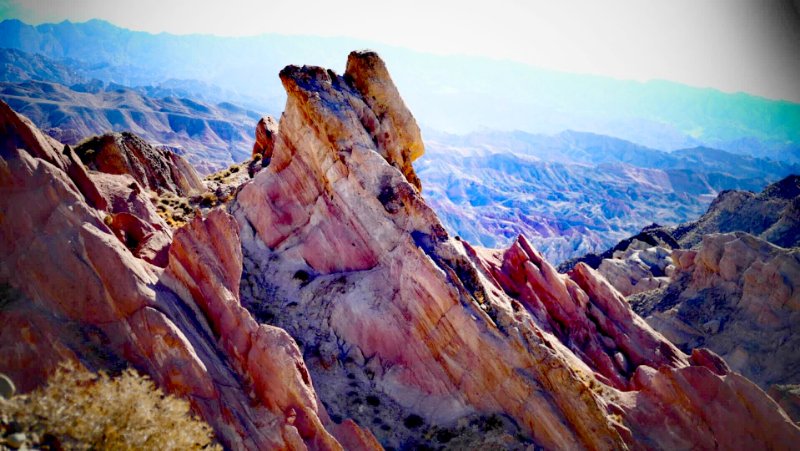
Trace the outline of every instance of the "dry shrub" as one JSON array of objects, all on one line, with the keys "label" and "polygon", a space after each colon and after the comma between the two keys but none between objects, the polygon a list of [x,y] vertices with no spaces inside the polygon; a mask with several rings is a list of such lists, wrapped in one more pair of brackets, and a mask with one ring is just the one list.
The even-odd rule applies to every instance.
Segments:
[{"label": "dry shrub", "polygon": [[205,423],[192,417],[189,412],[188,401],[165,394],[148,378],[140,375],[130,368],[117,377],[110,377],[103,372],[96,374],[70,363],[60,366],[44,387],[25,395],[16,396],[0,404],[0,413],[4,420],[16,422],[16,427],[26,433],[39,436],[52,435],[68,449],[126,450],[155,449],[161,450],[222,449],[214,442],[212,429]]},{"label": "dry shrub", "polygon": [[219,200],[215,193],[211,192],[204,192],[201,196],[200,202],[199,202],[201,206],[206,207],[212,207],[217,204]]}]

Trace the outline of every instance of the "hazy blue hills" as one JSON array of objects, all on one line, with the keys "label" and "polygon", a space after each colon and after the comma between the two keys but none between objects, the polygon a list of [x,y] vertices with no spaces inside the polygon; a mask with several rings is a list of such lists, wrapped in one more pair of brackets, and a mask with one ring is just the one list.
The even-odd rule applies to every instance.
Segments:
[{"label": "hazy blue hills", "polygon": [[677,224],[698,218],[720,191],[731,189],[757,191],[789,174],[800,172],[800,105],[658,81],[642,83],[540,69],[516,63],[473,57],[431,55],[352,39],[266,35],[242,38],[141,33],[122,29],[102,21],[31,26],[11,19],[0,23],[0,97],[59,140],[70,143],[108,131],[133,131],[151,142],[175,148],[205,172],[248,157],[252,145],[254,125],[261,114],[280,115],[285,97],[277,75],[286,64],[315,64],[342,70],[348,53],[354,48],[371,47],[381,52],[407,104],[422,125],[428,152],[415,163],[428,199],[450,231],[480,246],[499,247],[523,232],[554,262],[606,248],[650,223]]},{"label": "hazy blue hills", "polygon": [[599,252],[652,223],[672,225],[694,220],[705,212],[709,204],[721,191],[733,189],[759,191],[765,186],[790,174],[800,173],[800,166],[699,147],[668,152],[648,148],[607,136],[569,131],[554,135],[535,135],[519,132],[476,133],[464,136],[429,133],[426,154],[415,163],[426,198],[436,210],[447,228],[472,243],[489,247],[505,246],[519,234],[525,234],[551,261],[558,262],[590,252]]},{"label": "hazy blue hills", "polygon": [[0,81],[7,82],[19,82],[32,80],[53,81],[68,85],[84,82],[86,78],[80,75],[74,70],[53,60],[37,54],[32,54],[13,49],[0,49]]},{"label": "hazy blue hills", "polygon": [[[794,160],[787,158],[781,161],[738,154],[702,146],[697,146],[668,152],[651,148],[618,138],[591,133],[568,130],[554,135],[534,134],[519,131],[509,132],[496,131],[478,132],[465,135],[454,135],[429,131],[429,136],[434,140],[452,146],[495,153],[510,153],[539,160],[575,164],[599,165],[623,163],[638,167],[664,170],[673,179],[673,183],[680,183],[681,179],[694,178],[695,182],[708,184],[698,194],[735,188],[759,191],[765,186],[783,176],[800,171],[800,164],[788,162]],[[735,179],[735,182],[726,182],[726,177]]]},{"label": "hazy blue hills", "polygon": [[[68,22],[31,26],[12,19],[0,23],[0,47],[14,48],[60,60],[78,62],[83,75],[130,86],[157,85],[172,80],[183,80],[188,85],[198,82],[213,85],[230,96],[229,100],[260,112],[276,114],[282,110],[284,95],[276,74],[285,64],[314,64],[341,69],[350,49],[372,46],[382,54],[403,95],[420,122],[434,129],[463,133],[484,129],[513,130],[551,134],[570,129],[615,136],[651,147],[668,150],[704,145],[739,153],[797,161],[800,154],[800,104],[769,100],[745,94],[731,94],[661,81],[642,83],[539,69],[522,64],[475,57],[436,56],[353,39],[265,35],[241,38],[230,38],[199,35],[180,36],[129,31],[98,20],[77,24]],[[185,93],[206,91],[185,86]]]},{"label": "hazy blue hills", "polygon": [[216,105],[179,97],[150,97],[137,90],[114,84],[107,85],[98,81],[81,83],[68,87],[59,83],[31,80],[17,83],[0,82],[0,98],[17,111],[29,117],[36,125],[61,142],[75,144],[91,136],[113,131],[132,131],[154,144],[165,146],[183,155],[202,172],[210,172],[248,158],[252,148],[254,126],[260,116],[256,113],[225,102]]}]

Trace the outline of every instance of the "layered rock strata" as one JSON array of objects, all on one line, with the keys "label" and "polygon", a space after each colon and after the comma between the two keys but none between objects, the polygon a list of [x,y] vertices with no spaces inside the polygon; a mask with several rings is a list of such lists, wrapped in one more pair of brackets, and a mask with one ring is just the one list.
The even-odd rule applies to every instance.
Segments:
[{"label": "layered rock strata", "polygon": [[800,286],[800,250],[780,248],[746,233],[707,234],[697,249],[673,251],[672,257],[677,267],[675,275],[670,285],[661,290],[631,298],[632,305],[654,327],[683,349],[690,349],[700,346],[708,347],[723,357],[730,367],[746,376],[766,389],[774,384],[800,384],[800,357],[796,351],[800,341],[796,326],[800,318],[800,292],[796,287]]},{"label": "layered rock strata", "polygon": [[196,192],[204,192],[206,188],[199,176],[188,162],[180,156],[170,151],[154,147],[132,133],[110,133],[89,139],[76,147],[76,152],[87,166],[92,170],[109,174],[128,174],[143,188],[161,193],[168,192],[183,196]]},{"label": "layered rock strata", "polygon": [[[333,418],[351,417],[363,424],[367,422],[385,447],[444,446],[538,445],[549,449],[700,448],[761,446],[787,448],[800,437],[800,431],[758,387],[727,368],[717,356],[703,349],[686,356],[632,312],[624,298],[596,272],[581,264],[567,276],[561,275],[521,238],[505,252],[477,250],[449,236],[420,195],[411,162],[424,148],[417,128],[379,57],[371,52],[353,52],[343,76],[318,67],[288,67],[279,74],[288,95],[270,165],[243,186],[230,210],[240,223],[245,263],[241,288],[243,303],[261,320],[284,328],[299,342],[321,400]],[[471,426],[493,424],[492,435]]]},{"label": "layered rock strata", "polygon": [[[382,60],[372,52],[352,52],[344,77],[322,68],[289,66],[280,73],[288,98],[269,164],[240,188],[229,214],[215,210],[170,235],[165,270],[142,259],[127,242],[131,218],[113,214],[149,215],[144,206],[109,195],[82,162],[7,108],[3,111],[0,171],[0,323],[16,325],[0,329],[0,367],[26,391],[36,386],[60,359],[78,359],[91,368],[119,369],[132,364],[168,391],[188,398],[194,410],[213,426],[220,441],[232,449],[364,449],[385,447],[543,447],[548,449],[757,448],[788,449],[800,439],[800,431],[774,401],[709,350],[680,351],[633,312],[620,293],[593,269],[579,264],[567,275],[560,274],[522,237],[505,251],[480,250],[449,236],[421,196],[412,161],[424,150],[418,126],[397,92]],[[115,201],[130,211],[113,212]]]},{"label": "layered rock strata", "polygon": [[23,392],[40,385],[59,362],[68,359],[80,360],[91,369],[119,370],[130,365],[147,374],[166,391],[187,398],[195,412],[212,425],[220,442],[230,449],[342,449],[341,442],[353,449],[378,447],[371,435],[350,421],[332,422],[320,405],[296,344],[285,332],[273,327],[257,325],[238,302],[238,285],[242,262],[237,228],[231,216],[217,210],[204,219],[197,216],[188,227],[179,231],[168,251],[166,271],[140,258],[116,236],[115,222],[133,221],[134,215],[109,214],[102,187],[70,150],[49,139],[23,118],[1,104],[0,126],[3,130],[0,151],[0,325],[0,371],[9,375]]}]

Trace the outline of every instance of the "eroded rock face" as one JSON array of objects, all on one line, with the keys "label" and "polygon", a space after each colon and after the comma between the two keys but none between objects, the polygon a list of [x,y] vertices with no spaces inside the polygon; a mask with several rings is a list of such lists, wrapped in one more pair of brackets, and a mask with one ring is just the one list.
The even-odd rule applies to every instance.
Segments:
[{"label": "eroded rock face", "polygon": [[[760,388],[733,372],[714,353],[698,350],[687,356],[641,320],[606,279],[583,264],[561,275],[522,237],[506,251],[481,250],[449,237],[420,194],[411,161],[423,148],[418,129],[377,54],[354,51],[344,77],[318,67],[287,67],[280,75],[288,95],[270,164],[242,186],[228,214],[217,210],[194,218],[170,240],[166,269],[148,263],[125,242],[142,235],[150,212],[135,195],[130,201],[100,187],[80,163],[17,116],[6,116],[0,157],[0,323],[16,325],[0,329],[0,369],[30,390],[63,358],[79,359],[92,368],[118,369],[131,364],[169,391],[189,399],[194,410],[212,425],[222,443],[234,449],[359,449],[386,446],[523,447],[534,444],[550,449],[711,448],[788,448],[800,440],[800,431]],[[704,260],[696,255],[681,255],[681,268]],[[124,187],[123,179],[104,178],[105,187]],[[126,211],[106,211],[109,203]]]},{"label": "eroded rock face", "polygon": [[684,248],[693,247],[700,243],[705,235],[712,233],[725,233],[739,231],[746,232],[782,247],[795,247],[800,245],[800,175],[791,175],[767,187],[760,193],[733,190],[721,192],[709,207],[707,212],[699,220],[675,228],[674,234]]},{"label": "eroded rock face", "polygon": [[706,213],[696,221],[674,227],[648,226],[638,234],[625,240],[599,255],[590,254],[564,263],[558,267],[563,273],[581,261],[600,271],[617,289],[627,296],[666,287],[674,267],[669,257],[674,249],[686,249],[698,247],[706,235],[714,233],[743,232],[749,233],[778,246],[793,247],[800,245],[800,176],[791,175],[767,187],[760,193],[732,190],[721,192],[709,207]]},{"label": "eroded rock face", "polygon": [[406,107],[389,74],[384,62],[373,52],[353,52],[348,59],[344,76],[360,94],[362,99],[369,107],[371,114],[361,117],[363,125],[376,141],[378,148],[389,163],[401,170],[411,184],[421,189],[420,181],[410,164],[424,153],[424,149],[419,128],[411,113]]},{"label": "eroded rock face", "polygon": [[[377,55],[367,52],[351,53],[344,77],[318,67],[288,67],[280,74],[288,96],[270,165],[243,186],[230,210],[240,224],[244,263],[241,300],[261,321],[283,327],[298,341],[321,401],[335,422],[346,416],[368,424],[383,445],[393,447],[438,446],[451,442],[476,448],[504,442],[509,447],[535,444],[552,449],[594,449],[699,447],[751,445],[784,448],[800,438],[800,431],[760,389],[727,369],[710,351],[689,358],[634,314],[622,296],[592,269],[580,264],[569,276],[561,275],[521,238],[505,252],[477,250],[448,236],[420,195],[410,162],[422,146],[417,127]],[[495,424],[492,434],[472,429],[473,424]]]},{"label": "eroded rock face", "polygon": [[796,375],[800,364],[796,350],[800,342],[795,330],[800,313],[800,292],[795,287],[800,286],[800,254],[797,249],[783,249],[746,233],[707,234],[697,249],[672,251],[677,270],[674,279],[666,289],[631,298],[633,305],[651,325],[684,349],[705,346],[722,356],[730,366],[766,389],[773,384],[795,384],[799,382]]},{"label": "eroded rock face", "polygon": [[75,151],[89,168],[96,171],[111,174],[127,174],[134,178],[143,188],[161,193],[166,191],[181,195],[187,195],[193,192],[205,191],[205,186],[200,178],[188,162],[175,153],[154,147],[135,135],[126,133],[111,133],[92,138],[76,147]]},{"label": "eroded rock face", "polygon": [[272,116],[264,116],[257,123],[255,131],[255,143],[253,147],[252,156],[259,155],[263,158],[271,159],[276,138],[279,131],[278,124]]},{"label": "eroded rock face", "polygon": [[[38,130],[12,112],[0,122],[8,134],[3,134],[0,149],[0,316],[0,371],[9,375],[23,392],[37,387],[62,359],[80,359],[88,368],[116,371],[130,365],[147,374],[168,392],[188,398],[193,410],[213,427],[220,442],[232,449],[341,449],[337,436],[354,449],[377,447],[373,437],[349,420],[337,424],[331,421],[319,403],[294,341],[279,328],[257,325],[238,301],[238,287],[242,264],[237,227],[231,216],[216,210],[206,220],[197,216],[187,228],[179,230],[167,257],[167,271],[140,259],[114,232],[138,233],[148,225],[130,211],[109,214],[90,202],[90,196],[102,192],[95,184],[80,189],[67,171],[81,169],[80,161],[65,162]],[[127,205],[131,211],[143,206],[133,201]],[[91,177],[77,181],[93,184]]]},{"label": "eroded rock face", "polygon": [[[177,231],[170,252],[169,265],[163,280],[190,303],[195,302],[209,322],[214,335],[226,353],[230,363],[238,374],[245,376],[254,391],[255,398],[272,413],[276,415],[281,436],[287,445],[302,447],[304,442],[314,449],[337,449],[341,446],[325,428],[322,421],[337,429],[319,404],[301,354],[294,341],[284,330],[268,325],[259,325],[241,305],[238,298],[239,284],[242,268],[242,255],[237,232],[238,226],[232,217],[220,210],[213,210],[206,219],[197,216],[185,227]],[[369,433],[365,433],[356,426],[357,434],[342,432],[350,441],[364,433],[364,438],[354,441],[358,448],[369,448],[374,442]]]},{"label": "eroded rock face", "polygon": [[664,287],[670,282],[670,276],[674,273],[675,267],[671,258],[672,250],[661,247],[648,247],[643,243],[639,245],[634,245],[623,251],[615,252],[612,258],[602,260],[597,270],[624,296],[647,291]]},{"label": "eroded rock face", "polygon": [[90,178],[87,170],[78,157],[70,148],[62,145],[40,131],[25,117],[17,114],[4,102],[0,101],[0,127],[2,139],[3,151],[13,153],[17,148],[24,149],[32,156],[47,162],[54,166],[69,176],[77,188],[91,206],[101,209],[106,209],[107,205],[97,187]]},{"label": "eroded rock face", "polygon": [[517,298],[546,328],[607,379],[606,383],[622,390],[628,389],[633,369],[641,365],[660,366],[688,366],[686,357],[666,340],[655,332],[630,310],[624,298],[605,280],[585,264],[579,263],[566,278],[560,274],[521,236],[509,249],[501,253],[497,251],[480,251],[481,263],[506,293]]}]

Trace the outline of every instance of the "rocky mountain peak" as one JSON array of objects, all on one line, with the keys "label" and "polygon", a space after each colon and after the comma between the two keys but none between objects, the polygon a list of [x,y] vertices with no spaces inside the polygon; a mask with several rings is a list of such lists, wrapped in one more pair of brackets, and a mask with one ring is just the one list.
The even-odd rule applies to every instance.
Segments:
[{"label": "rocky mountain peak", "polygon": [[[241,188],[230,210],[241,225],[243,264],[240,299],[256,318],[282,328],[297,340],[320,400],[333,419],[351,417],[360,424],[374,424],[372,431],[383,445],[395,448],[436,446],[489,447],[501,443],[534,444],[553,449],[585,448],[612,449],[657,442],[660,447],[732,445],[739,439],[771,444],[800,433],[780,412],[756,386],[727,370],[711,352],[701,351],[695,358],[682,353],[635,314],[620,293],[595,271],[581,263],[567,275],[560,274],[521,236],[508,250],[485,250],[449,236],[418,190],[411,164],[419,142],[417,129],[378,56],[370,52],[351,53],[344,78],[324,68],[289,66],[280,73],[288,95],[271,163]],[[708,414],[718,406],[704,396],[710,389],[728,400],[752,398],[753,402],[720,416]],[[760,423],[775,424],[783,438],[762,437],[745,423],[756,417]],[[476,425],[497,422],[497,427],[488,434]],[[726,437],[733,430],[738,438]]]},{"label": "rocky mountain peak", "polygon": [[361,94],[376,116],[378,122],[373,130],[371,118],[365,125],[382,150],[382,154],[391,164],[400,168],[412,184],[420,188],[420,183],[410,164],[424,153],[424,146],[419,128],[413,116],[406,106],[392,80],[384,62],[374,51],[354,51],[349,54],[344,76]]},{"label": "rocky mountain peak", "polygon": [[791,175],[779,181],[768,186],[761,194],[761,197],[786,199],[790,200],[800,196],[800,175]]},{"label": "rocky mountain peak", "polygon": [[[754,383],[731,371],[710,350],[684,354],[635,314],[622,295],[597,272],[580,263],[568,274],[559,274],[523,236],[505,250],[480,249],[449,235],[421,195],[412,162],[423,150],[418,127],[397,92],[383,62],[373,52],[353,52],[344,77],[324,68],[289,66],[279,74],[288,94],[270,162],[241,186],[227,210],[198,215],[174,233],[166,229],[166,261],[153,265],[111,230],[103,210],[87,200],[96,177],[77,160],[52,154],[56,146],[33,127],[22,127],[21,138],[6,138],[0,149],[0,286],[9,299],[0,304],[0,330],[0,366],[32,388],[61,359],[81,360],[96,368],[136,367],[169,392],[188,398],[195,412],[212,425],[221,443],[232,449],[496,448],[599,449],[664,448],[786,448],[800,440],[800,430]],[[79,190],[76,186],[85,175],[90,184]]]},{"label": "rocky mountain peak", "polygon": [[310,119],[321,127],[326,140],[339,152],[349,152],[357,145],[376,148],[389,164],[401,171],[408,181],[419,189],[421,185],[410,163],[423,154],[424,150],[419,127],[400,96],[383,62],[374,52],[351,52],[348,59],[347,70],[343,77],[323,68],[288,66],[281,71],[280,76],[288,95],[287,111],[295,101],[300,104],[300,109],[321,115]]}]

